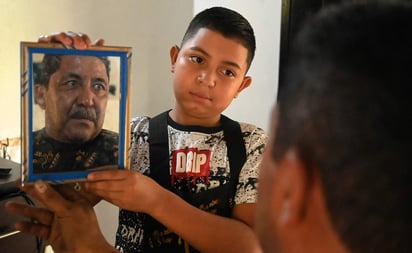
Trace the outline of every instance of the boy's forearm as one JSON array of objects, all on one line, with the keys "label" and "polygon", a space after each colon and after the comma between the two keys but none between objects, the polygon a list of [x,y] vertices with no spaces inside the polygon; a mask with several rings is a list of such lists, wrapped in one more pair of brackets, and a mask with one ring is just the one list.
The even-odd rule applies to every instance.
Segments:
[{"label": "boy's forearm", "polygon": [[229,218],[216,215],[206,212],[192,206],[170,191],[165,190],[161,195],[157,203],[162,203],[150,215],[152,216],[172,231],[180,236],[188,243],[200,251],[205,253],[210,252],[216,253],[221,252],[242,252],[253,253],[262,252],[252,228],[243,222],[233,218]]}]

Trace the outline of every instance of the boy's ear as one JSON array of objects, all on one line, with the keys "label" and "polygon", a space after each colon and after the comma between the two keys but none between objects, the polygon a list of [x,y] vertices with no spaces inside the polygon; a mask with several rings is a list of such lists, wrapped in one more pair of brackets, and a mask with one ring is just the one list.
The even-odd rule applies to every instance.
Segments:
[{"label": "boy's ear", "polygon": [[176,62],[178,54],[179,54],[180,48],[176,45],[175,45],[170,48],[170,52],[171,68],[171,72],[174,73],[174,66]]},{"label": "boy's ear", "polygon": [[235,98],[245,89],[250,86],[252,82],[252,78],[249,76],[245,76],[240,86],[239,87],[237,92],[235,96],[234,96]]},{"label": "boy's ear", "polygon": [[46,108],[45,97],[46,87],[45,89],[44,85],[40,85],[36,84],[34,87],[35,102],[40,106],[40,108],[44,110]]}]

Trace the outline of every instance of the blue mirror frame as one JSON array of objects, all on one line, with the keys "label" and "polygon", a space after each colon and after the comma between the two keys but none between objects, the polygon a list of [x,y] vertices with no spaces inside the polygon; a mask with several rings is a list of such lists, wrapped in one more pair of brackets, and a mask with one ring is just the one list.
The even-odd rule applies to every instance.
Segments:
[{"label": "blue mirror frame", "polygon": [[[50,43],[21,42],[21,140],[22,144],[21,165],[21,184],[32,183],[38,180],[42,180],[53,183],[58,183],[73,182],[85,180],[89,172],[94,171],[94,169],[90,168],[86,170],[65,170],[39,173],[35,172],[33,163],[35,120],[34,111],[37,110],[34,95],[36,64],[39,64],[34,59],[46,55],[71,55],[105,57],[110,60],[110,76],[115,68],[118,84],[113,86],[112,93],[115,105],[112,110],[118,122],[113,124],[118,126],[118,147],[117,162],[118,168],[130,168],[129,164],[130,132],[129,130],[130,126],[130,81],[131,61],[132,51],[130,47],[93,46],[85,50],[80,50],[64,47],[62,44]],[[106,123],[108,114],[106,110],[106,117],[104,125]],[[112,66],[113,61],[118,65]]]}]

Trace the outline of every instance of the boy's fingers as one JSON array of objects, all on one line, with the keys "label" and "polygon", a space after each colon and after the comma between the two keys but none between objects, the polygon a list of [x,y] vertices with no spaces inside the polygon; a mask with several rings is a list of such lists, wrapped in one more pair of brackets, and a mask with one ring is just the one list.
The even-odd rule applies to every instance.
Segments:
[{"label": "boy's fingers", "polygon": [[72,48],[81,49],[85,49],[92,45],[92,42],[88,35],[69,31],[70,32],[64,32],[54,33],[50,35],[43,35],[39,37],[38,42],[45,43],[49,43],[54,42],[63,44],[65,47]]},{"label": "boy's fingers", "polygon": [[86,49],[88,46],[86,42],[87,41],[84,41],[82,34],[72,32],[68,32],[68,35],[71,37],[72,41],[72,47],[76,48],[77,49]]},{"label": "boy's fingers", "polygon": [[43,43],[50,43],[51,41],[51,37],[47,35],[41,35],[38,40],[38,42]]},{"label": "boy's fingers", "polygon": [[102,166],[94,168],[87,170],[91,173],[92,172],[109,171],[113,171],[120,170],[118,166],[116,165],[105,165],[103,166]]},{"label": "boy's fingers", "polygon": [[47,42],[55,42],[60,43],[66,46],[67,47],[72,47],[73,41],[71,37],[67,34],[63,32],[61,32],[59,33],[51,34],[51,35],[47,37],[50,37],[50,40]]},{"label": "boy's fingers", "polygon": [[94,44],[94,45],[99,46],[104,46],[105,41],[103,40],[105,39],[99,39],[95,41]]},{"label": "boy's fingers", "polygon": [[113,167],[107,167],[106,166],[107,170],[97,170],[88,174],[87,179],[89,181],[111,180],[122,180],[130,174],[124,170],[120,170],[116,167],[111,166]]},{"label": "boy's fingers", "polygon": [[87,34],[79,34],[84,42],[87,46],[88,47],[92,45],[92,42],[90,38]]}]

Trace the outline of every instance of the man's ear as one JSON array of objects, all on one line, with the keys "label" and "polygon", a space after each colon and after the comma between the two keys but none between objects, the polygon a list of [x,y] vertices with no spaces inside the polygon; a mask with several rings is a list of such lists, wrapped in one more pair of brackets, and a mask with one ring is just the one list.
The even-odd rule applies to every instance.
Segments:
[{"label": "man's ear", "polygon": [[35,84],[34,88],[35,102],[44,110],[46,107],[45,97],[46,89],[44,85]]},{"label": "man's ear", "polygon": [[175,45],[170,48],[170,52],[171,68],[171,72],[174,73],[174,67],[179,53],[180,49],[177,45]]},{"label": "man's ear", "polygon": [[307,199],[308,195],[306,191],[308,190],[309,178],[308,179],[307,169],[302,161],[299,157],[295,149],[289,149],[279,163],[278,167],[279,173],[279,179],[277,183],[281,184],[280,187],[282,200],[278,217],[278,222],[279,226],[286,226],[299,224],[302,220],[307,207]]}]

